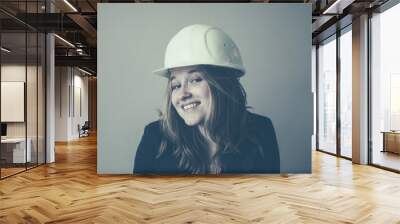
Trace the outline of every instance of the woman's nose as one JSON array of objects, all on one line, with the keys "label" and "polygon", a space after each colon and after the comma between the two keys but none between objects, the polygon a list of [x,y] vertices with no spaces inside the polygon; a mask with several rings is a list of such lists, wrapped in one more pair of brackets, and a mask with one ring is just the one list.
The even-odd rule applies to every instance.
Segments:
[{"label": "woman's nose", "polygon": [[192,95],[190,88],[187,84],[184,84],[181,89],[181,100],[183,100],[187,98],[190,98]]}]

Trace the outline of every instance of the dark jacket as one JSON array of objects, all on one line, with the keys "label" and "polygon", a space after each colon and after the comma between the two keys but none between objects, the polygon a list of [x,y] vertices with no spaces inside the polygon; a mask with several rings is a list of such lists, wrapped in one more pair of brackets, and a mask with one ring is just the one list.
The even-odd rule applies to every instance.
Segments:
[{"label": "dark jacket", "polygon": [[[280,167],[279,151],[275,133],[271,120],[269,118],[248,112],[249,135],[258,142],[261,148],[256,146],[253,141],[245,140],[239,145],[239,150],[232,152],[222,154],[219,158],[222,169],[222,173],[280,173]],[[179,160],[173,153],[174,145],[169,143],[166,150],[161,156],[157,158],[161,141],[163,137],[160,121],[156,121],[147,125],[136,153],[133,173],[138,174],[191,174],[191,171],[178,167]]]}]

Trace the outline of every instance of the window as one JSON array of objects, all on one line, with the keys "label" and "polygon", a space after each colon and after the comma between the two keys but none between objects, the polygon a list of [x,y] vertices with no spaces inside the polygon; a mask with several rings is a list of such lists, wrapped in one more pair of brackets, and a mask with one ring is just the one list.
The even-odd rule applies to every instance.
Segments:
[{"label": "window", "polygon": [[318,52],[318,108],[319,106],[318,115],[318,149],[332,153],[336,153],[336,36],[334,35],[326,41],[319,45]]},{"label": "window", "polygon": [[371,156],[373,164],[397,170],[400,170],[400,149],[400,136],[400,99],[400,65],[399,61],[400,43],[400,33],[398,27],[400,23],[400,4],[399,4],[379,14],[375,14],[371,19],[372,49],[371,50],[372,65],[371,78],[371,122],[372,152]]},{"label": "window", "polygon": [[352,37],[351,26],[349,26],[343,30],[340,39],[340,123],[340,144],[341,142],[340,150],[340,154],[345,157],[352,158]]}]

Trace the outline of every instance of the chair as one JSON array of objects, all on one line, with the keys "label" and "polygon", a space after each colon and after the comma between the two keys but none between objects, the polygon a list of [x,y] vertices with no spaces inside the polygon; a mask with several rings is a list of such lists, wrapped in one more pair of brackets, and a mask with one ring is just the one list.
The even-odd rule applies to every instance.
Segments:
[{"label": "chair", "polygon": [[89,134],[90,124],[89,126],[89,121],[85,121],[85,122],[81,127],[78,123],[79,137],[79,138],[82,137],[87,137]]}]

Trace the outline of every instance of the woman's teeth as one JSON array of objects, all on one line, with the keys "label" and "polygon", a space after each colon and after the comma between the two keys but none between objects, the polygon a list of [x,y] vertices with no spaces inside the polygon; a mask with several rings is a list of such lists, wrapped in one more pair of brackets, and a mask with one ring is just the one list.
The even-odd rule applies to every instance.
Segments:
[{"label": "woman's teeth", "polygon": [[186,110],[192,109],[198,106],[200,103],[193,103],[183,106],[183,109]]}]

